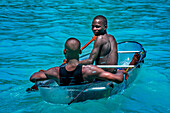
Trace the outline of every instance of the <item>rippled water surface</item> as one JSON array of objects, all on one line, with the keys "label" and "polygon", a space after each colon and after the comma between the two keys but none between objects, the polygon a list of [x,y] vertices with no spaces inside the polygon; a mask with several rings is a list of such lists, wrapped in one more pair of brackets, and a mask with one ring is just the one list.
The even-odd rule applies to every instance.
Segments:
[{"label": "rippled water surface", "polygon": [[[69,113],[67,112],[76,113],[84,112],[89,113],[120,113],[124,112],[153,113],[166,113],[170,112],[170,45],[170,2],[167,0],[78,0],[63,0],[65,1],[57,0],[1,0],[0,3],[0,81],[0,112],[14,112],[19,113],[26,112],[39,112],[46,113],[48,112]],[[63,51],[64,43],[68,37],[75,37],[79,39],[83,45],[90,40],[93,35],[91,28],[92,19],[99,14],[107,17],[108,21],[108,33],[114,35],[117,41],[117,42],[126,41],[137,41],[143,45],[147,52],[147,57],[145,58],[145,62],[137,78],[128,89],[125,90],[123,94],[118,94],[107,99],[103,99],[92,101],[90,100],[85,102],[74,104],[70,106],[64,105],[54,105],[44,102],[38,92],[30,93],[26,93],[24,90],[34,84],[29,82],[29,78],[32,73],[41,69],[47,69],[54,66],[59,66],[62,62],[64,58]],[[92,44],[82,52],[85,53],[91,50]]]}]

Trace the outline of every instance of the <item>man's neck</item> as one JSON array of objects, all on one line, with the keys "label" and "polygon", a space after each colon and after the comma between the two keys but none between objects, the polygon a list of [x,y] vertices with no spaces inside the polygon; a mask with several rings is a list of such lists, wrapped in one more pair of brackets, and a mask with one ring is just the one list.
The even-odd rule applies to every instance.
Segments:
[{"label": "man's neck", "polygon": [[74,66],[74,64],[78,65],[79,63],[80,62],[76,59],[73,59],[69,60],[67,64],[73,64]]},{"label": "man's neck", "polygon": [[80,62],[76,59],[73,59],[69,60],[65,68],[66,68],[67,71],[72,71],[76,68],[79,63]]},{"label": "man's neck", "polygon": [[108,33],[106,31],[102,33],[98,35],[95,36],[97,36],[104,35]]}]

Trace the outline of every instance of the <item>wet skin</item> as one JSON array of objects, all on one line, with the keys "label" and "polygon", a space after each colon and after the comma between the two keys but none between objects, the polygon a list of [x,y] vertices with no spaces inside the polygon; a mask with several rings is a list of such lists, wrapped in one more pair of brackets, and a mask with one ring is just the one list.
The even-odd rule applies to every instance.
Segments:
[{"label": "wet skin", "polygon": [[[90,58],[83,61],[80,61],[80,63],[85,64],[93,64],[94,60],[96,65],[117,65],[118,60],[117,47],[117,43],[115,39],[112,35],[107,34],[106,29],[107,29],[107,25],[105,25],[103,21],[99,19],[94,19],[92,23],[92,30],[95,36],[97,36],[97,38],[95,40],[94,44],[93,49],[89,57]],[[107,69],[109,68],[103,70],[109,71],[112,72],[116,69]]]},{"label": "wet skin", "polygon": [[[108,72],[107,72],[100,68],[96,66],[92,65],[85,65],[87,66],[82,66],[82,76],[84,80],[85,81],[92,82],[94,79],[99,78],[97,79],[109,80],[113,81],[117,83],[119,83],[123,82],[124,78],[123,73],[125,72],[119,71],[115,74]],[[77,66],[79,63],[80,46],[80,42],[76,39],[75,38],[71,38],[66,41],[64,53],[67,60],[67,66],[66,64],[65,68],[67,71],[71,71],[75,70]],[[40,80],[53,79],[59,84],[60,84],[60,80],[59,69],[61,67],[53,67],[49,69],[45,71],[46,70],[38,71],[40,72],[36,72],[30,77],[30,81],[32,82],[35,82]],[[128,76],[128,73],[127,74]]]}]

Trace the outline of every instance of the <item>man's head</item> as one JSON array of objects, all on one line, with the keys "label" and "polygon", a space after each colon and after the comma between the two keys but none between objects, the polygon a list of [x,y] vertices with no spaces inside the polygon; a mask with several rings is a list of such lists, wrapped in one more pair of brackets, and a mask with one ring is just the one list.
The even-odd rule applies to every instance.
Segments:
[{"label": "man's head", "polygon": [[80,47],[81,45],[80,41],[75,38],[70,38],[66,41],[65,46],[64,53],[67,59],[75,59],[79,58],[79,54],[81,53]]},{"label": "man's head", "polygon": [[92,25],[92,30],[93,32],[96,36],[105,34],[106,33],[107,25],[107,20],[104,16],[100,15],[96,16],[93,20]]}]

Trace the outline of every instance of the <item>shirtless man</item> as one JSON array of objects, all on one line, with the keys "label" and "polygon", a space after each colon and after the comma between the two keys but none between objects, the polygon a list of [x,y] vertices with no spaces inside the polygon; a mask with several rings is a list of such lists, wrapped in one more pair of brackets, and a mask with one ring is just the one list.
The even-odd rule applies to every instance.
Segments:
[{"label": "shirtless man", "polygon": [[126,72],[119,71],[115,74],[113,74],[109,72],[104,71],[104,70],[93,65],[86,65],[79,64],[79,55],[81,52],[80,47],[80,43],[77,39],[73,38],[70,38],[66,41],[65,46],[64,53],[67,60],[67,65],[64,67],[55,67],[51,68],[46,71],[40,71],[35,73],[30,77],[30,81],[33,82],[39,81],[41,80],[52,79],[56,80],[56,81],[60,86],[75,85],[83,83],[86,81],[89,82],[93,82],[95,78],[114,81],[114,82],[119,83],[123,82],[124,78],[123,74],[129,74]]},{"label": "shirtless man", "polygon": [[[88,59],[81,61],[78,63],[85,64],[93,64],[95,60],[95,63],[97,65],[117,65],[118,63],[118,58],[117,47],[117,43],[114,37],[106,32],[107,26],[107,20],[104,16],[100,15],[98,15],[93,19],[92,26],[92,30],[94,34],[96,37],[92,51]],[[116,73],[117,69],[111,68],[102,68],[106,71],[113,72],[111,73]]]}]

